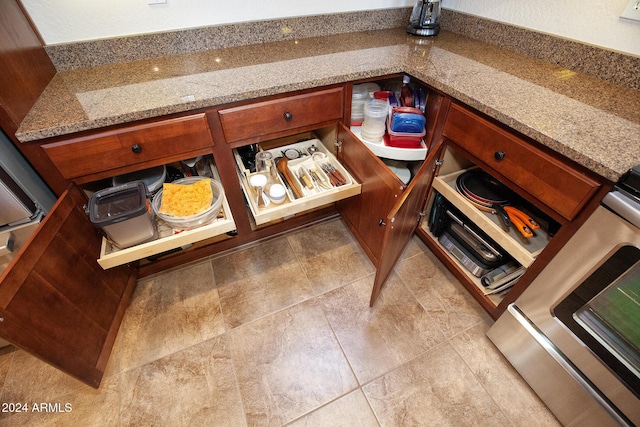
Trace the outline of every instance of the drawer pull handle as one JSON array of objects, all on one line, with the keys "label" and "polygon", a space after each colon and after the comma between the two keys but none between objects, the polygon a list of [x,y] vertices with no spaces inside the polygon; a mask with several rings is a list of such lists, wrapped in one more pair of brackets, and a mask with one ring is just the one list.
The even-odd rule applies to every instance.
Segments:
[{"label": "drawer pull handle", "polygon": [[285,112],[284,115],[285,120],[287,121],[291,121],[293,117],[292,113],[288,112]]},{"label": "drawer pull handle", "polygon": [[495,160],[500,161],[504,159],[506,155],[507,154],[503,151],[496,151],[494,154],[494,156]]},{"label": "drawer pull handle", "polygon": [[142,147],[138,144],[134,144],[131,148],[132,152],[138,154],[142,152]]}]

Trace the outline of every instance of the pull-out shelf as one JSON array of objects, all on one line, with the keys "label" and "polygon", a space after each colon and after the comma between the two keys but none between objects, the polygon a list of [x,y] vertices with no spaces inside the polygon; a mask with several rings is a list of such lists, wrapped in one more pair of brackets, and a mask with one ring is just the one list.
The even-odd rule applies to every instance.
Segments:
[{"label": "pull-out shelf", "polygon": [[433,187],[457,208],[486,233],[524,267],[529,267],[551,239],[547,232],[541,229],[535,231],[534,238],[525,238],[513,227],[505,229],[498,216],[489,212],[482,211],[477,208],[456,190],[456,178],[467,170],[462,170],[450,174],[434,178]]},{"label": "pull-out shelf", "polygon": [[[361,186],[353,177],[337,160],[318,138],[266,150],[272,153],[274,159],[284,157],[282,153],[289,150],[306,154],[309,146],[314,146],[317,150],[316,156],[305,155],[293,160],[288,160],[288,167],[294,182],[287,182],[281,173],[272,182],[287,186],[287,194],[284,202],[279,204],[270,201],[266,206],[258,206],[257,194],[248,181],[255,173],[247,170],[237,150],[234,152],[238,169],[238,174],[245,197],[256,225],[263,225],[273,221],[285,219],[294,215],[327,205],[340,200],[360,194]],[[322,168],[327,165],[333,168],[344,178],[345,183],[340,185],[333,185],[328,175]],[[298,177],[301,172],[305,175],[313,188],[305,187]],[[301,197],[296,198],[291,188],[297,185],[298,191],[302,193]],[[310,171],[324,182],[325,188],[312,176]]]},{"label": "pull-out shelf", "polygon": [[[176,230],[157,217],[153,218],[157,227],[157,238],[153,240],[132,247],[121,249],[117,248],[106,238],[102,239],[101,251],[98,263],[102,268],[106,269],[151,257],[181,248],[185,248],[195,243],[216,237],[235,230],[236,226],[226,196],[224,196],[220,213],[216,219],[209,223],[190,230]],[[210,168],[213,175],[212,178],[221,181],[215,165],[211,163]]]}]

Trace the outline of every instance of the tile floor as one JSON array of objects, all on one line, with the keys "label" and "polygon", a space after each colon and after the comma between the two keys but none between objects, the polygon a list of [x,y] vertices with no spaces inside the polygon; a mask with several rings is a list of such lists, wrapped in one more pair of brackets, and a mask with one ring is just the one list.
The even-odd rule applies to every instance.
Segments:
[{"label": "tile floor", "polygon": [[[411,242],[373,309],[367,306],[375,269],[338,218],[241,250],[195,263],[140,281],[126,314],[101,387],[95,391],[19,350],[5,349],[0,352],[0,403],[21,402],[30,404],[28,413],[0,413],[0,425],[60,426],[420,426],[531,426],[556,426],[558,422],[484,336],[492,321],[416,237]],[[32,403],[59,403],[62,410],[46,413],[32,411]]]}]

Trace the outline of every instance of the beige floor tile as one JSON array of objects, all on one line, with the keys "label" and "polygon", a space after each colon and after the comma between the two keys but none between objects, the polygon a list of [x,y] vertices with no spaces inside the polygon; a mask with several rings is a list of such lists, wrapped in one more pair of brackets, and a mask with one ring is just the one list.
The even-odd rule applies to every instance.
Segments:
[{"label": "beige floor tile", "polygon": [[222,426],[229,427],[246,425],[229,350],[227,335],[221,335],[205,342],[127,372],[121,374],[121,426]]},{"label": "beige floor tile", "polygon": [[412,291],[418,300],[444,332],[445,336],[449,338],[488,318],[487,314],[452,274],[445,269],[437,258],[425,248],[425,251],[403,260],[398,263],[395,270]]},{"label": "beige floor tile", "polygon": [[124,371],[158,359],[216,336],[224,332],[225,327],[220,308],[218,292],[215,286],[210,263],[206,261],[143,281],[138,284],[124,318],[119,333],[119,342],[114,350],[120,359],[120,370]]},{"label": "beige floor tile", "polygon": [[20,350],[0,352],[0,402],[24,401],[32,403],[71,404],[72,412],[0,414],[0,427],[18,425],[55,426],[79,425],[96,426],[162,425],[215,426],[276,425],[317,426],[480,425],[532,425],[559,426],[554,417],[484,335],[492,320],[416,236],[411,240],[373,309],[368,306],[375,270],[338,218],[235,252],[141,280],[123,320],[101,387],[96,391]]},{"label": "beige floor tile", "polygon": [[343,287],[322,296],[323,307],[334,331],[360,383],[363,384],[397,367],[446,339],[431,317],[417,301],[398,277],[393,273],[373,308],[368,303],[374,276]]},{"label": "beige floor tile", "polygon": [[0,398],[0,402],[25,402],[30,404],[45,402],[55,402],[59,397],[79,389],[92,390],[92,388],[86,385],[48,364],[21,350],[17,350],[11,354],[11,362],[5,378],[4,386]]},{"label": "beige floor tile", "polygon": [[361,390],[357,390],[336,400],[305,416],[288,425],[290,427],[315,427],[320,426],[343,427],[378,427],[379,425],[368,403]]},{"label": "beige floor tile", "polygon": [[302,301],[313,296],[313,289],[286,238],[279,238],[262,243],[257,246],[212,260],[213,269],[225,322],[229,329],[236,327]]},{"label": "beige floor tile", "polygon": [[536,426],[557,426],[561,425],[549,410],[485,335],[490,325],[482,323],[458,335],[451,340],[452,345],[465,361],[483,386],[489,393],[510,421],[510,425],[526,427],[531,425],[531,420],[536,420]]},{"label": "beige floor tile", "polygon": [[315,294],[323,293],[367,276],[375,272],[374,266],[362,251],[340,218],[329,222],[322,223],[289,235],[288,239],[292,247],[313,287]]},{"label": "beige floor tile", "polygon": [[456,353],[449,343],[443,343],[403,366],[364,386],[363,390],[382,426],[480,426],[485,427],[510,425],[507,420],[464,362]]},{"label": "beige floor tile", "polygon": [[414,235],[409,241],[405,249],[401,255],[400,260],[406,259],[424,252],[428,251],[426,246],[418,237]]},{"label": "beige floor tile", "polygon": [[295,306],[230,331],[232,353],[249,426],[280,425],[293,420],[355,389],[357,383],[322,311],[312,300]]},{"label": "beige floor tile", "polygon": [[16,414],[5,420],[0,420],[0,426],[28,426],[37,427],[60,426],[84,426],[88,427],[117,426],[119,422],[119,395],[118,391],[119,377],[115,375],[104,379],[98,390],[88,387],[82,387],[52,400],[32,402],[28,412]]}]

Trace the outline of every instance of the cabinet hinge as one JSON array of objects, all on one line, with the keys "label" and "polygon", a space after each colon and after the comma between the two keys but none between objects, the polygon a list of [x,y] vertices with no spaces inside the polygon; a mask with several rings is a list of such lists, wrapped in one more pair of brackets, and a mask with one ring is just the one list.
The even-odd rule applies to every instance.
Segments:
[{"label": "cabinet hinge", "polygon": [[342,141],[338,141],[334,142],[334,143],[336,154],[337,154],[342,152]]},{"label": "cabinet hinge", "polygon": [[422,217],[423,217],[427,216],[427,212],[425,211],[421,211],[420,213],[419,211],[419,216]]},{"label": "cabinet hinge", "polygon": [[443,165],[444,164],[444,160],[442,159],[435,161],[435,166],[438,167]]}]

